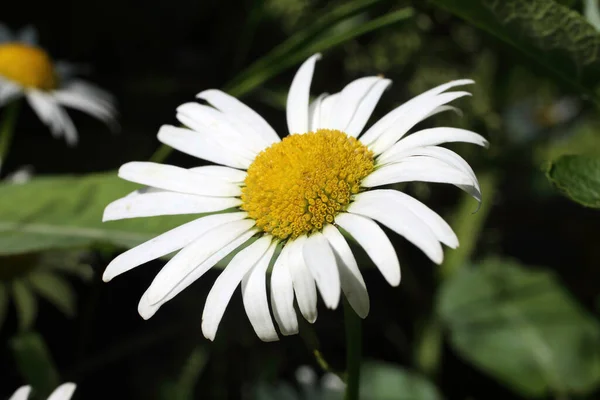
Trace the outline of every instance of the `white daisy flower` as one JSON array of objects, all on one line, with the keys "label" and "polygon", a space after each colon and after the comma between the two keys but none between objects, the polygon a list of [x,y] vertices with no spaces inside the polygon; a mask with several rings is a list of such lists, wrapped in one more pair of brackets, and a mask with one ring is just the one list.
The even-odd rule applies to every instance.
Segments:
[{"label": "white daisy flower", "polygon": [[37,34],[31,26],[14,35],[6,26],[0,23],[0,107],[1,107],[24,95],[41,120],[49,127],[54,137],[64,137],[68,144],[75,145],[77,141],[77,130],[63,107],[68,107],[82,111],[106,123],[113,128],[116,128],[114,100],[111,95],[91,84],[74,78],[73,74],[78,68],[65,62],[53,62],[49,56],[37,43]]},{"label": "white daisy flower", "polygon": [[339,93],[321,95],[309,104],[309,90],[318,54],[311,57],[301,66],[292,82],[287,101],[288,136],[281,140],[273,128],[254,111],[236,99],[218,90],[206,90],[196,96],[209,104],[187,103],[177,108],[177,119],[188,128],[163,125],[158,134],[159,140],[177,150],[223,166],[205,166],[188,169],[148,162],[133,162],[123,165],[118,172],[121,178],[148,186],[108,205],[104,213],[104,221],[161,215],[226,212],[205,216],[169,231],[120,255],[109,264],[103,278],[107,281],[143,263],[181,249],[161,270],[141,299],[138,311],[146,319],[230,253],[245,244],[219,276],[208,295],[203,313],[202,330],[207,338],[213,340],[228,302],[240,283],[246,312],[258,336],[265,341],[277,340],[278,336],[271,318],[266,287],[266,272],[272,263],[270,294],[274,317],[283,336],[298,333],[298,323],[294,305],[295,298],[302,315],[311,323],[317,319],[317,289],[328,309],[336,309],[342,291],[358,315],[363,318],[369,313],[369,299],[365,283],[344,233],[352,237],[367,253],[389,283],[395,286],[400,283],[400,266],[392,244],[378,224],[386,226],[419,247],[433,262],[440,264],[443,258],[442,243],[455,249],[459,242],[451,228],[440,216],[419,201],[397,190],[373,188],[401,182],[417,181],[451,183],[480,199],[479,186],[473,171],[460,155],[437,145],[448,142],[465,142],[488,146],[485,138],[470,131],[452,128],[425,129],[404,137],[417,123],[436,113],[454,108],[446,104],[470,93],[460,91],[446,92],[452,87],[474,83],[469,80],[453,81],[430,90],[393,110],[361,134],[380,97],[392,81],[375,76],[354,80]]},{"label": "white daisy flower", "polygon": [[[64,383],[54,390],[46,400],[70,400],[74,393],[76,389],[76,385],[73,383]],[[22,386],[11,396],[9,400],[28,400],[31,390],[31,386]]]}]

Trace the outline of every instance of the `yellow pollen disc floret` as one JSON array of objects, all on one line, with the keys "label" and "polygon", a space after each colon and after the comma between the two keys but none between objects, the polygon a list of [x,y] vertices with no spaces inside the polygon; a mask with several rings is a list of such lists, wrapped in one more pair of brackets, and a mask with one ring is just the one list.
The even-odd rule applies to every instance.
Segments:
[{"label": "yellow pollen disc floret", "polygon": [[372,172],[374,167],[373,153],[359,141],[339,131],[322,129],[315,132],[291,135],[261,152],[249,167],[241,197],[243,202],[242,207],[263,231],[280,239],[295,238],[301,235],[320,230],[327,223],[332,223],[336,215],[347,207],[352,195],[359,192],[362,179]]},{"label": "yellow pollen disc floret", "polygon": [[51,60],[47,53],[39,48],[19,43],[8,43],[0,45],[0,77],[16,82],[22,86],[28,88],[34,88],[42,90],[49,90],[54,89],[57,85],[57,79],[53,65]]}]

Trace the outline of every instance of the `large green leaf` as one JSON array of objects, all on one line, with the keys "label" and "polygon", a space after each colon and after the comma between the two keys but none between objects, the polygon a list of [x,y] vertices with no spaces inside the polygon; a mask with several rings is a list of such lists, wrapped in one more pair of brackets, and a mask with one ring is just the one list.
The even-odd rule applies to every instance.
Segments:
[{"label": "large green leaf", "polygon": [[566,196],[579,203],[588,207],[600,208],[600,156],[576,155],[561,156],[558,160],[553,162],[547,172],[548,179],[563,192]]},{"label": "large green leaf", "polygon": [[465,358],[523,395],[529,397],[542,397],[551,392],[558,396],[566,397],[568,393],[586,393],[597,387],[600,382],[600,324],[580,307],[560,285],[554,275],[548,271],[526,269],[513,262],[491,260],[475,267],[462,269],[442,285],[437,311],[450,334],[450,341],[455,350]]},{"label": "large green leaf", "polygon": [[0,255],[6,255],[60,248],[69,248],[89,246],[96,243],[106,243],[122,247],[132,247],[198,216],[171,216],[134,219],[102,223],[102,216],[105,206],[115,200],[140,187],[120,179],[113,172],[78,177],[70,176],[37,178],[26,184],[0,184]]},{"label": "large green leaf", "polygon": [[552,74],[580,92],[590,95],[596,102],[600,102],[600,35],[592,25],[579,13],[553,0],[432,0],[433,3],[459,16],[492,34],[520,51]]},{"label": "large green leaf", "polygon": [[442,398],[435,386],[424,377],[416,373],[392,364],[377,362],[368,362],[363,365],[361,373],[361,384],[360,389],[361,399],[380,400],[441,400]]},{"label": "large green leaf", "polygon": [[45,398],[60,382],[59,376],[49,351],[43,338],[40,334],[33,332],[18,335],[10,341],[10,346],[19,371],[25,382],[33,387],[39,398]]}]

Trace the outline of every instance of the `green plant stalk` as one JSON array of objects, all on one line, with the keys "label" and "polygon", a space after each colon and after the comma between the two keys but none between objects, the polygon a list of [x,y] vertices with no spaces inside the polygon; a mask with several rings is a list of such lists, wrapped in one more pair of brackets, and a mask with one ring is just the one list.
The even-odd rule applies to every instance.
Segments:
[{"label": "green plant stalk", "polygon": [[359,400],[360,378],[360,372],[362,348],[362,321],[354,311],[346,299],[344,298],[343,302],[344,306],[344,314],[346,338],[346,385],[345,400]]},{"label": "green plant stalk", "polygon": [[[330,36],[324,35],[313,44],[298,49],[295,45],[296,40],[295,36],[277,47],[246,70],[233,79],[231,83],[225,85],[225,89],[231,96],[240,97],[248,93],[282,71],[300,62],[312,54],[323,51],[362,35],[407,19],[414,15],[414,10],[409,7],[385,15],[361,25],[360,28]],[[335,22],[353,15],[368,5],[373,4],[380,0],[356,1],[356,6],[350,7],[346,5],[344,13],[332,12],[335,18],[324,18],[318,25],[324,29],[331,27]],[[173,149],[163,143],[149,159],[153,162],[162,162],[169,156]],[[257,65],[264,66],[258,69]],[[304,43],[300,40],[298,45]],[[294,42],[292,46],[289,41]]]},{"label": "green plant stalk", "polygon": [[14,134],[18,114],[20,107],[20,101],[18,100],[9,104],[5,109],[2,120],[0,123],[0,172],[6,159]]},{"label": "green plant stalk", "polygon": [[493,200],[497,189],[498,178],[493,171],[487,171],[479,176],[479,183],[481,188],[482,198],[481,208],[475,213],[475,203],[470,195],[464,194],[450,222],[459,240],[459,247],[454,250],[446,252],[444,261],[438,270],[440,281],[447,279],[456,273],[463,265],[469,261],[471,257],[493,204]]}]

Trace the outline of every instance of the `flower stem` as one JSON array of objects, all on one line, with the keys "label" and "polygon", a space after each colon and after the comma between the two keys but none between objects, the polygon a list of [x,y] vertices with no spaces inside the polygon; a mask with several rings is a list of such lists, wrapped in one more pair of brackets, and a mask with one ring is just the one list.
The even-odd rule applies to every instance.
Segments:
[{"label": "flower stem", "polygon": [[20,106],[20,101],[16,100],[9,104],[4,111],[2,119],[0,123],[0,172],[7,156],[9,147],[10,147],[14,133],[17,118]]},{"label": "flower stem", "polygon": [[362,321],[354,311],[346,299],[344,297],[344,313],[346,337],[346,366],[347,372],[345,400],[359,400],[360,371],[362,346]]}]

